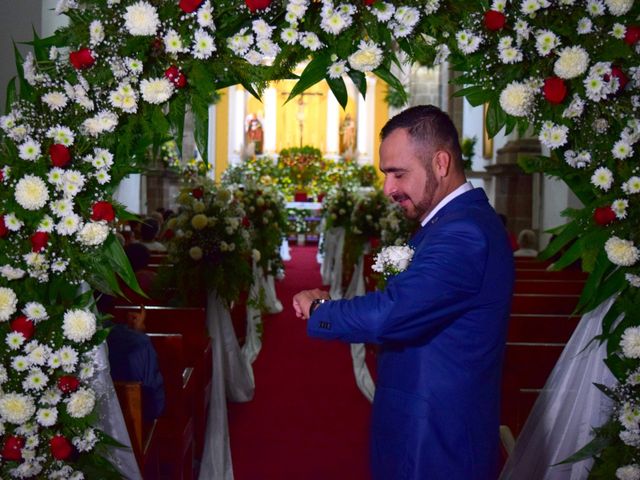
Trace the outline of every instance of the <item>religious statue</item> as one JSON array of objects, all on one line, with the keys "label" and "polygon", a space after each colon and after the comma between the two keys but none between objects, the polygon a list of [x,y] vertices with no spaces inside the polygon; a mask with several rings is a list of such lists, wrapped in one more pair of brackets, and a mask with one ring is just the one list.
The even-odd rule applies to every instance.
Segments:
[{"label": "religious statue", "polygon": [[254,154],[258,155],[263,153],[263,140],[264,134],[261,122],[259,120],[255,114],[252,114],[249,119],[247,128],[245,141],[248,150],[253,152]]},{"label": "religious statue", "polygon": [[354,156],[356,144],[356,126],[354,121],[349,113],[347,113],[340,127],[340,153],[347,158],[350,158]]}]

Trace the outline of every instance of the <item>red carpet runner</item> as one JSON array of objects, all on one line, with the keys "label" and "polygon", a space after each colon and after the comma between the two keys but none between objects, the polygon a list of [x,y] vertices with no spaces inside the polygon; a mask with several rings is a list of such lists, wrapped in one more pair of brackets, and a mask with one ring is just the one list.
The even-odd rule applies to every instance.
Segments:
[{"label": "red carpet runner", "polygon": [[254,401],[242,404],[229,403],[229,427],[235,480],[366,480],[370,477],[368,465],[368,434],[371,406],[357,388],[353,375],[349,347],[345,344],[312,339],[306,336],[305,322],[296,318],[291,303],[292,295],[302,289],[318,287],[321,283],[315,247],[292,247],[292,261],[285,262],[286,278],[276,284],[277,294],[284,307],[282,314],[264,316],[263,348],[254,364],[256,385]]}]

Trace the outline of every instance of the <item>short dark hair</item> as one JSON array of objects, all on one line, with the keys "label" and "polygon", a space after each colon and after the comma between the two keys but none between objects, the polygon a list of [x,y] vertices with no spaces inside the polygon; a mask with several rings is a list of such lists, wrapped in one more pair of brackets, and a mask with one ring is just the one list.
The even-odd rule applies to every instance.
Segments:
[{"label": "short dark hair", "polygon": [[157,220],[151,217],[147,217],[142,221],[140,228],[140,234],[142,241],[149,242],[153,241],[159,232],[159,224]]},{"label": "short dark hair", "polygon": [[440,109],[432,105],[421,105],[409,108],[391,118],[381,130],[380,137],[382,141],[397,129],[406,129],[409,136],[423,152],[425,157],[439,149],[443,149],[449,152],[452,156],[454,163],[460,170],[464,170],[458,132],[450,117]]}]

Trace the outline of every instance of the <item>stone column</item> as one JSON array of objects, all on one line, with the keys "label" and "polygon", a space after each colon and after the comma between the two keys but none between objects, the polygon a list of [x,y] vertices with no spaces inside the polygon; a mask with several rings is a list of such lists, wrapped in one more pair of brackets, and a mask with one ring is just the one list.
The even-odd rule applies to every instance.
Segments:
[{"label": "stone column", "polygon": [[495,189],[494,206],[497,212],[507,216],[507,229],[516,234],[523,229],[534,226],[533,198],[534,194],[534,186],[533,175],[525,173],[517,164],[519,158],[529,156],[541,155],[540,142],[536,139],[520,139],[510,141],[502,148],[497,151],[496,163],[485,168],[493,178]]}]

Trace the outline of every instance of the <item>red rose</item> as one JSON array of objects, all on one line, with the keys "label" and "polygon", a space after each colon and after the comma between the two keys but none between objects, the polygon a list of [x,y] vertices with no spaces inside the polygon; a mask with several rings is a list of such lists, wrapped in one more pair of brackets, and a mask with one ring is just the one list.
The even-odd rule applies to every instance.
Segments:
[{"label": "red rose", "polygon": [[79,388],[80,382],[75,376],[69,375],[64,375],[59,378],[57,383],[59,390],[65,393],[69,393],[74,392]]},{"label": "red rose", "polygon": [[69,148],[64,145],[60,144],[52,144],[49,148],[49,154],[51,158],[52,164],[56,167],[63,167],[69,163],[71,159],[70,151]]},{"label": "red rose", "polygon": [[187,13],[191,13],[198,9],[201,4],[202,4],[203,0],[180,0],[179,4],[179,8],[183,10],[183,11]]},{"label": "red rose", "polygon": [[618,88],[615,93],[623,91],[629,80],[628,78],[620,67],[616,66],[612,66],[612,73],[611,71],[612,76],[617,77],[619,81],[619,85]]},{"label": "red rose", "polygon": [[246,216],[244,216],[242,220],[242,226],[246,228],[249,228],[251,224],[251,223],[248,217]]},{"label": "red rose", "polygon": [[166,78],[172,82],[177,88],[183,88],[186,86],[187,82],[186,76],[180,71],[178,67],[172,66],[166,70],[164,74]]},{"label": "red rose", "polygon": [[50,447],[51,453],[54,458],[58,460],[65,460],[69,458],[73,452],[73,447],[69,440],[65,437],[61,435],[56,435],[50,439]]},{"label": "red rose", "polygon": [[364,4],[368,6],[370,6],[374,4],[375,2],[375,0],[364,0]]},{"label": "red rose", "polygon": [[494,10],[490,10],[484,13],[484,24],[487,29],[491,31],[495,31],[500,30],[505,26],[506,19],[505,15],[501,12]]},{"label": "red rose", "polygon": [[171,229],[166,229],[163,235],[163,239],[167,240],[171,240],[175,235],[174,231]]},{"label": "red rose", "polygon": [[610,206],[602,206],[604,207],[599,207],[594,210],[593,217],[595,223],[601,226],[605,226],[617,219],[615,213]]},{"label": "red rose", "polygon": [[35,330],[35,326],[33,321],[22,315],[13,320],[10,324],[11,330],[22,334],[25,340],[29,340],[33,335]]},{"label": "red rose", "polygon": [[191,192],[193,197],[197,199],[201,199],[203,197],[204,193],[204,191],[202,187],[196,187],[198,188],[194,188]]},{"label": "red rose", "polygon": [[0,169],[0,181],[1,183],[4,179],[4,169]]},{"label": "red rose", "polygon": [[640,39],[640,26],[628,26],[625,33],[624,42],[631,46],[635,45]]},{"label": "red rose", "polygon": [[46,247],[49,239],[49,233],[41,231],[36,231],[30,238],[32,246],[32,252],[39,252]]},{"label": "red rose", "polygon": [[549,102],[553,104],[560,104],[565,98],[567,94],[567,88],[565,82],[561,78],[557,77],[552,77],[545,79],[544,84],[543,91],[545,99]]},{"label": "red rose", "polygon": [[8,233],[9,231],[7,227],[6,226],[4,219],[4,215],[0,215],[0,237],[5,237]]},{"label": "red rose", "polygon": [[24,438],[16,436],[11,435],[6,438],[2,451],[2,459],[10,461],[18,461],[22,460],[22,455],[21,451],[24,446],[25,442]]},{"label": "red rose", "polygon": [[245,2],[247,6],[252,13],[258,10],[265,9],[270,5],[271,1],[272,0],[245,0]]},{"label": "red rose", "polygon": [[93,56],[93,52],[88,48],[82,48],[82,49],[69,53],[69,59],[72,65],[77,69],[85,69],[91,67],[95,63],[95,59]]},{"label": "red rose", "polygon": [[99,221],[103,220],[109,222],[113,221],[115,218],[115,212],[110,202],[104,201],[98,201],[92,205],[92,212],[91,219],[94,221]]}]

